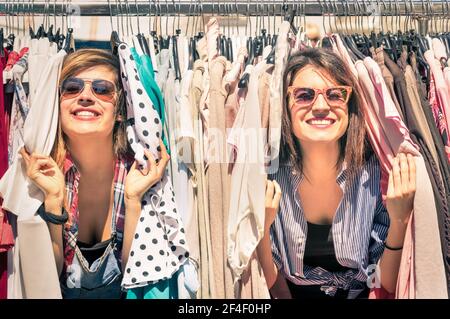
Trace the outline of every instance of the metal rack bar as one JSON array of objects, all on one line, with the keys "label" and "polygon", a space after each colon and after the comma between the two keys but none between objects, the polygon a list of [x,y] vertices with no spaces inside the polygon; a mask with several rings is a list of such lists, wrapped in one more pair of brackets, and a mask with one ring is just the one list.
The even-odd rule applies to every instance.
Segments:
[{"label": "metal rack bar", "polygon": [[106,1],[91,1],[87,2],[71,1],[56,1],[52,0],[46,1],[10,0],[8,1],[0,1],[0,14],[29,13],[40,14],[56,15],[67,14],[86,16],[94,16],[125,15],[128,9],[130,15],[146,15],[158,13],[162,15],[197,15],[200,7],[203,14],[222,14],[237,13],[252,16],[270,13],[278,16],[284,14],[283,7],[298,9],[298,14],[309,16],[317,16],[328,14],[339,16],[366,16],[374,14],[374,8],[378,10],[375,14],[388,15],[411,15],[412,8],[415,16],[421,16],[432,13],[436,15],[448,13],[449,6],[446,1],[433,2],[427,1],[311,1],[273,1],[264,0],[258,1],[252,0],[247,1],[243,0],[219,1],[187,1],[183,0],[143,1],[129,1],[121,0],[121,8],[117,5],[118,1],[111,0],[111,8]]}]

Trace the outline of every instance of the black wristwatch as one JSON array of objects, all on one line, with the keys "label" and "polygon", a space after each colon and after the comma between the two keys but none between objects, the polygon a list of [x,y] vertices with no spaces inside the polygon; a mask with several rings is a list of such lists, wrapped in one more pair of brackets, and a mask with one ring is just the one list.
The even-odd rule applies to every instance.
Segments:
[{"label": "black wristwatch", "polygon": [[62,225],[66,223],[68,220],[68,212],[64,209],[66,208],[62,207],[62,214],[60,215],[56,215],[45,211],[45,205],[43,202],[42,205],[39,207],[38,212],[39,216],[45,221],[54,224],[58,225]]}]

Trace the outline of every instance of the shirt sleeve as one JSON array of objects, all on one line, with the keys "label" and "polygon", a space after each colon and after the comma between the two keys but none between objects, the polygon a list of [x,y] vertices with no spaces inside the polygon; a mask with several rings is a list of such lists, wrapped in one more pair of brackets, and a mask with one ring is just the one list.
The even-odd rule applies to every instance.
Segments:
[{"label": "shirt sleeve", "polygon": [[369,251],[369,265],[377,264],[383,253],[384,249],[384,242],[387,236],[388,231],[390,222],[389,216],[386,208],[384,204],[383,204],[381,192],[380,193],[377,200],[376,208],[373,225],[370,238]]},{"label": "shirt sleeve", "polygon": [[274,224],[273,224],[270,229],[271,246],[272,254],[273,261],[274,261],[278,269],[281,270],[282,268],[281,256],[279,246],[279,242],[274,230]]}]

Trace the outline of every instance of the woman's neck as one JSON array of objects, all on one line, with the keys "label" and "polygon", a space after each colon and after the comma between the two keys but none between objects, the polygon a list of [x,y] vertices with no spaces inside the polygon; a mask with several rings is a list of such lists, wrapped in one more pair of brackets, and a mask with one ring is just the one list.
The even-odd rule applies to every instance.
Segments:
[{"label": "woman's neck", "polygon": [[108,178],[114,173],[112,169],[115,160],[115,156],[113,150],[112,140],[103,141],[95,140],[96,141],[69,142],[68,148],[69,148],[71,156],[79,171],[82,176],[85,177],[98,179]]},{"label": "woman's neck", "polygon": [[337,166],[340,151],[338,142],[326,144],[318,143],[301,143],[302,151],[302,164],[303,174],[311,184],[326,182],[332,179],[336,179],[338,167]]}]

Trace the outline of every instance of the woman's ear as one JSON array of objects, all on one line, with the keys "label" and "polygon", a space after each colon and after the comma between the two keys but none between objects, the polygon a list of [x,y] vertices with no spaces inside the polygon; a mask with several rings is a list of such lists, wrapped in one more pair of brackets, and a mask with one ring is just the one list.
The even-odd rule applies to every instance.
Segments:
[{"label": "woman's ear", "polygon": [[116,121],[117,122],[123,122],[123,116],[119,114],[118,116],[117,114]]}]

